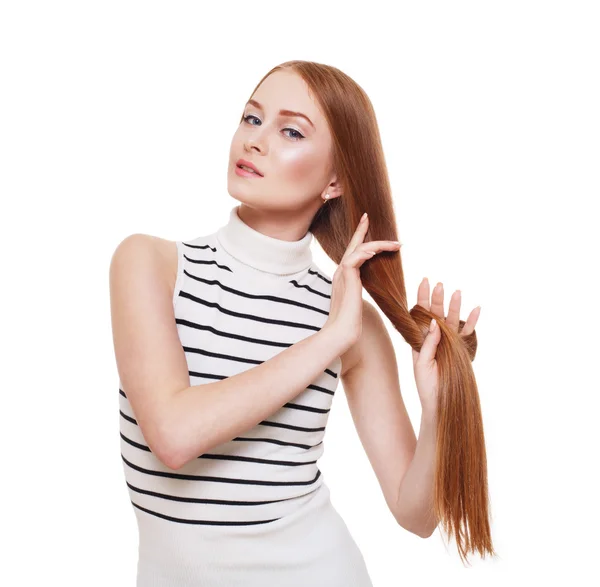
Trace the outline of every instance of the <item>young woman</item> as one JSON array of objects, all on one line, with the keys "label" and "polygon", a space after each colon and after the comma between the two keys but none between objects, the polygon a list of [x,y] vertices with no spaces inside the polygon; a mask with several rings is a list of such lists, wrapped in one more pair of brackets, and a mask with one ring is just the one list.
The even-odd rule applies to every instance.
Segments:
[{"label": "young woman", "polygon": [[[112,324],[120,387],[121,452],[126,480],[139,528],[138,587],[203,585],[368,587],[372,584],[361,553],[330,499],[329,489],[318,466],[333,395],[341,379],[359,436],[397,524],[421,537],[429,537],[440,522],[455,535],[461,555],[474,551],[493,553],[488,525],[485,450],[476,386],[471,365],[476,350],[475,328],[480,308],[473,310],[466,322],[460,320],[460,292],[454,293],[445,319],[442,283],[430,293],[426,278],[418,288],[418,305],[408,311],[392,200],[373,108],[360,86],[336,68],[312,62],[293,61],[274,68],[259,82],[246,106],[230,147],[227,191],[241,204],[231,209],[228,222],[210,234],[175,243],[140,233],[125,238],[113,255],[110,272]],[[418,444],[401,396],[394,347],[377,309],[361,297],[363,285],[411,347],[422,415]],[[313,261],[310,246],[314,236],[338,267],[331,279]]]}]

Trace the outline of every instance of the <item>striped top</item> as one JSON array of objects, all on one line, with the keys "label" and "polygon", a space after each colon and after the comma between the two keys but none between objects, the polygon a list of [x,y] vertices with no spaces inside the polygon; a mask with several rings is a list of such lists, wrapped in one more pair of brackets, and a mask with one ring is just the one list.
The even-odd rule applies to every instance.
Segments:
[{"label": "striped top", "polygon": [[[330,305],[332,280],[314,264],[310,247],[313,236],[310,231],[299,241],[284,241],[264,235],[243,223],[234,206],[226,224],[213,233],[187,241],[177,241],[178,271],[173,297],[175,319],[180,340],[186,356],[191,387],[218,381],[260,364],[295,343],[320,330],[327,319]],[[215,526],[243,526],[268,524],[299,511],[325,482],[317,463],[324,450],[323,440],[335,390],[338,385],[341,361],[339,356],[306,388],[259,424],[174,470],[164,465],[149,449],[123,387],[119,385],[121,453],[129,495],[139,521],[141,512],[177,524]]]}]

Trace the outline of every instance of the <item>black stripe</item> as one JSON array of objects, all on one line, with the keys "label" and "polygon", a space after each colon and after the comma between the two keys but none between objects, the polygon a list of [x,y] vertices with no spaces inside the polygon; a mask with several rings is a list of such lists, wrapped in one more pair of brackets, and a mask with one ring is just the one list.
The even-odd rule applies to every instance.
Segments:
[{"label": "black stripe", "polygon": [[309,450],[318,446],[322,444],[323,440],[314,445],[303,444],[283,441],[278,439],[262,438],[241,437],[237,437],[231,440],[240,442],[244,441],[253,442],[265,442],[275,444],[282,446],[291,446],[304,449]]},{"label": "black stripe", "polygon": [[329,284],[332,284],[332,280],[329,279],[319,273],[319,272],[312,270],[310,270],[309,268],[308,273],[316,275],[316,276],[324,281]]},{"label": "black stripe", "polygon": [[225,500],[219,499],[197,498],[173,496],[139,488],[126,481],[127,486],[133,491],[143,494],[165,499],[172,501],[176,501],[186,503],[199,503],[221,505],[246,506],[264,505],[286,501],[287,498],[273,500],[253,501]]},{"label": "black stripe", "polygon": [[211,326],[199,324],[180,318],[175,319],[176,324],[182,325],[201,330],[209,331],[217,335],[239,340],[278,347],[290,347],[291,343],[286,343],[260,339],[217,330]]},{"label": "black stripe", "polygon": [[188,247],[196,249],[211,249],[214,253],[215,251],[216,253],[217,249],[216,247],[212,247],[208,244],[204,245],[196,245],[190,244],[184,241],[181,243]]},{"label": "black stripe", "polygon": [[330,408],[326,409],[324,408],[320,408],[309,406],[287,402],[282,406],[284,407],[316,413],[324,414],[330,412]]},{"label": "black stripe", "polygon": [[253,463],[278,466],[288,466],[293,467],[317,464],[317,460],[313,460],[305,462],[301,462],[284,460],[273,460],[239,455],[206,453],[199,456],[198,458],[202,458],[216,460],[227,460]]},{"label": "black stripe", "polygon": [[170,521],[181,523],[203,525],[226,526],[254,525],[268,523],[279,520],[281,518],[277,518],[269,520],[259,521],[243,522],[221,521],[192,520],[172,517],[152,511],[137,504],[131,500],[131,503],[137,508],[147,513],[164,519]]},{"label": "black stripe", "polygon": [[137,421],[133,418],[124,413],[122,410],[119,410],[121,416],[128,421],[136,425],[138,425]]},{"label": "black stripe", "polygon": [[256,479],[245,479],[199,475],[181,474],[172,472],[158,471],[144,468],[131,462],[121,453],[122,459],[129,467],[139,472],[153,476],[164,477],[173,479],[193,481],[202,481],[233,484],[248,485],[271,486],[304,486],[312,484],[320,477],[321,471],[317,469],[317,473],[313,479],[308,481],[272,481]]},{"label": "black stripe", "polygon": [[325,370],[326,374],[327,373],[335,378],[339,377],[337,376],[339,375],[335,372],[327,368]]},{"label": "black stripe", "polygon": [[148,446],[138,443],[132,440],[127,437],[121,432],[120,431],[120,436],[124,441],[138,449],[143,450],[149,452],[153,454],[151,450]]},{"label": "black stripe", "polygon": [[211,379],[222,380],[227,378],[227,376],[220,375],[208,373],[204,373],[192,371],[188,371],[188,375],[191,377],[207,378]]},{"label": "black stripe", "polygon": [[[250,462],[260,464],[280,466],[300,466],[316,464],[317,460],[301,462],[282,460],[272,460],[239,455],[225,454],[219,454],[205,453],[195,458],[219,460],[226,460],[244,462]],[[135,442],[120,432],[120,435],[123,440],[134,447],[147,452],[152,452],[148,446]]]},{"label": "black stripe", "polygon": [[[317,290],[313,289],[309,286],[305,284],[300,284],[295,280],[291,280],[290,284],[291,283],[295,286],[299,288],[303,288],[309,291],[310,292],[328,299],[332,298],[331,297],[330,295],[320,292]],[[329,314],[329,312],[326,313]]]},{"label": "black stripe", "polygon": [[266,420],[259,422],[259,425],[269,426],[274,427],[283,428],[292,430],[309,432],[324,431],[325,427],[310,428],[275,422]]},{"label": "black stripe", "polygon": [[186,255],[184,253],[184,258],[188,261],[192,263],[209,265],[211,264],[215,265],[221,269],[223,269],[233,273],[233,272],[229,267],[225,265],[221,265],[214,260],[202,260],[192,259]]},{"label": "black stripe", "polygon": [[[287,304],[311,310],[325,315],[329,315],[329,312],[320,308],[294,300],[277,296],[265,294],[251,294],[228,286],[215,279],[211,280],[194,275],[184,269],[183,273],[192,279],[211,285],[216,285],[225,291],[249,299],[262,299],[279,303]],[[298,285],[296,281],[293,280],[289,282],[293,284],[297,287],[309,287],[307,286]],[[330,296],[314,290],[311,290],[326,298],[330,298]]]},{"label": "black stripe", "polygon": [[[311,384],[310,384],[306,387],[312,389],[329,394],[333,396],[335,394],[335,390],[330,390],[326,388],[317,385]],[[337,377],[338,376],[334,373],[328,370],[325,371],[331,374],[335,377]]]},{"label": "black stripe", "polygon": [[322,327],[298,322],[293,322],[282,320],[266,318],[261,316],[234,311],[225,308],[216,302],[210,302],[182,290],[181,289],[179,296],[211,308],[217,308],[221,313],[232,316],[263,323],[285,326],[317,331],[321,330]]},{"label": "black stripe", "polygon": [[209,351],[205,349],[201,349],[194,347],[182,346],[183,350],[186,352],[200,354],[206,356],[227,360],[235,361],[243,363],[259,365],[266,361],[231,355]]}]

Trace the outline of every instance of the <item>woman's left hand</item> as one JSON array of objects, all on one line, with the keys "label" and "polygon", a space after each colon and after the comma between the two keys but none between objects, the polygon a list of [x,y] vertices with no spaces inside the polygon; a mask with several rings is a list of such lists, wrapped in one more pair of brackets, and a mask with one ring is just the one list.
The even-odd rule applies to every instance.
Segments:
[{"label": "woman's left hand", "polygon": [[[420,352],[412,350],[414,371],[417,388],[423,409],[435,412],[437,406],[438,374],[437,364],[435,357],[438,344],[441,338],[441,332],[437,320],[444,320],[447,325],[456,332],[458,332],[460,321],[460,314],[461,294],[460,290],[455,291],[450,300],[448,316],[444,319],[444,298],[443,285],[440,281],[434,289],[429,301],[430,289],[428,279],[424,278],[419,287],[417,304],[436,315],[436,325],[433,331],[428,331]],[[481,308],[479,306],[472,310],[459,335],[464,336],[472,333],[479,317]]]}]

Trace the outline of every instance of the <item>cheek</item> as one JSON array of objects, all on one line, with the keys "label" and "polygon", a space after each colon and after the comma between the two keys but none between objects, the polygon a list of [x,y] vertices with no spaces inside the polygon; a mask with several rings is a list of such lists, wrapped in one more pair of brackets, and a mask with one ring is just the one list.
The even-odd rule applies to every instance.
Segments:
[{"label": "cheek", "polygon": [[323,161],[323,157],[313,149],[299,147],[279,154],[278,161],[275,168],[279,170],[278,174],[287,181],[300,182],[309,182],[320,176],[320,165]]}]

